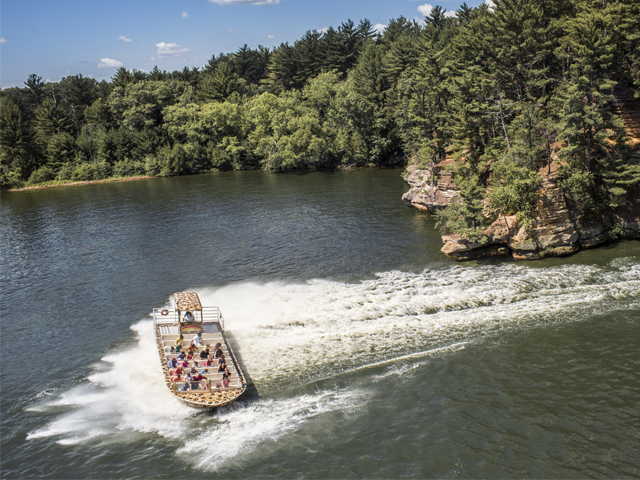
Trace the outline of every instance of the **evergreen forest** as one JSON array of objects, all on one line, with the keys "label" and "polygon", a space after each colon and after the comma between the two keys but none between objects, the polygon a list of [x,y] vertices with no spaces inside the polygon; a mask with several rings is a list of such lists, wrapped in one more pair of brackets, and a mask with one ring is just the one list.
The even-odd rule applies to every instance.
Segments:
[{"label": "evergreen forest", "polygon": [[41,76],[32,73],[21,88],[6,88],[0,94],[0,180],[3,189],[62,182],[149,175],[170,176],[225,170],[262,169],[276,172],[309,169],[333,169],[354,166],[401,166],[411,162],[427,167],[449,157],[461,197],[439,218],[442,228],[473,239],[486,221],[486,204],[495,215],[517,213],[525,222],[542,181],[541,170],[556,162],[564,193],[584,208],[604,215],[625,202],[629,192],[640,184],[640,164],[630,151],[626,129],[612,108],[616,88],[632,89],[637,98],[640,86],[640,3],[636,0],[495,0],[494,5],[472,8],[462,3],[453,16],[436,6],[422,23],[401,17],[390,20],[384,32],[376,33],[368,20],[346,22],[325,32],[309,31],[292,44],[284,43],[274,48],[241,46],[236,52],[213,55],[204,68],[190,68],[169,72],[155,68],[149,72],[120,68],[108,82],[71,74],[58,82],[43,82]]}]

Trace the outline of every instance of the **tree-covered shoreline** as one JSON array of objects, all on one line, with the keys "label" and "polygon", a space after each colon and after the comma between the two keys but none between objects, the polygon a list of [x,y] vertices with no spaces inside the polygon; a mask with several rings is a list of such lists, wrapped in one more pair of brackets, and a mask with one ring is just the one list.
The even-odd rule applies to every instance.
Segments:
[{"label": "tree-covered shoreline", "polygon": [[155,68],[149,73],[119,69],[109,83],[75,75],[54,83],[44,83],[38,75],[31,75],[23,87],[2,90],[0,110],[1,180],[3,189],[61,181],[149,175],[167,176],[237,169],[263,169],[275,171],[345,167],[351,165],[391,165],[407,163],[409,158],[425,167],[452,156],[454,180],[461,194],[438,218],[442,229],[476,240],[489,219],[513,213],[526,223],[541,181],[539,170],[554,161],[560,166],[559,178],[564,192],[587,211],[601,216],[624,203],[628,192],[640,184],[640,164],[628,154],[626,130],[611,108],[615,86],[628,86],[637,93],[640,83],[640,5],[632,0],[496,0],[494,8],[461,6],[452,17],[436,6],[422,24],[402,18],[392,19],[382,34],[375,33],[367,19],[357,25],[349,21],[324,33],[310,31],[292,45],[285,43],[274,49],[241,47],[236,53],[214,55],[205,68],[166,72]]}]

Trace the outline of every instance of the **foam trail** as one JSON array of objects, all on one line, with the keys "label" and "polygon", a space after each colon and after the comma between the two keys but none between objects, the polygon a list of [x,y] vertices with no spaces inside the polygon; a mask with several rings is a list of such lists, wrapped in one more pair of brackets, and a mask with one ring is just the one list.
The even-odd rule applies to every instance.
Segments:
[{"label": "foam trail", "polygon": [[[409,354],[364,365],[342,372],[315,380],[314,382],[322,381],[342,375],[350,374],[358,371],[387,365],[405,360],[421,358],[430,355],[440,352],[449,351],[454,351],[464,349],[464,346],[470,342],[459,342],[454,344],[447,346]],[[397,374],[401,374],[413,367],[409,367],[409,369],[395,369],[390,372]],[[386,373],[383,377],[387,377]]]},{"label": "foam trail", "polygon": [[[418,273],[386,272],[374,279],[351,284],[336,281],[316,280],[298,284],[274,282],[264,284],[240,283],[199,291],[204,304],[220,306],[244,366],[263,398],[292,392],[293,398],[268,399],[219,410],[215,417],[200,415],[178,403],[163,382],[151,320],[142,320],[131,327],[139,341],[134,347],[104,356],[98,370],[81,385],[66,390],[61,386],[54,392],[43,393],[29,409],[55,414],[55,418],[43,429],[29,433],[28,438],[53,437],[60,444],[112,439],[120,441],[145,432],[180,441],[189,432],[202,432],[195,440],[187,440],[181,453],[201,469],[214,470],[235,458],[264,452],[268,438],[282,438],[314,419],[321,421],[324,415],[348,414],[354,405],[363,407],[370,392],[363,394],[369,384],[391,375],[403,375],[423,364],[425,356],[443,354],[507,331],[529,329],[553,322],[579,321],[594,315],[637,306],[640,295],[640,265],[635,258],[618,259],[606,266],[566,265],[547,269],[515,264],[470,267],[458,266],[443,270]],[[304,395],[294,389],[349,372],[361,372],[356,387],[339,391],[324,383],[320,392]],[[391,367],[381,375],[372,367]],[[222,434],[226,442],[214,442]]]},{"label": "foam trail", "polygon": [[64,413],[44,428],[28,435],[27,439],[55,436],[60,437],[58,443],[67,444],[80,443],[92,438],[110,436],[124,430],[162,434],[166,437],[178,437],[189,427],[185,420],[192,416],[193,410],[176,402],[166,387],[161,371],[151,321],[144,320],[132,326],[138,337],[139,342],[135,347],[103,357],[102,361],[110,365],[109,369],[89,376],[88,382],[68,390],[52,400],[34,405],[31,410],[55,411],[61,407],[72,408],[70,412]]},{"label": "foam trail", "polygon": [[529,328],[549,322],[569,321],[617,308],[625,308],[637,301],[640,291],[640,269],[634,258],[620,259],[606,267],[574,265],[550,268],[534,268],[514,264],[474,267],[454,267],[441,271],[426,271],[418,274],[393,271],[381,274],[375,279],[352,284],[322,280],[316,280],[301,284],[272,283],[262,284],[244,283],[200,292],[205,303],[219,305],[224,313],[228,328],[237,340],[240,355],[254,382],[260,385],[262,394],[281,390],[283,385],[301,385],[367,365],[461,342],[475,342],[487,336],[513,329]]},{"label": "foam trail", "polygon": [[228,466],[230,460],[252,453],[257,446],[269,441],[273,442],[290,432],[297,430],[304,424],[312,419],[331,412],[338,412],[347,416],[353,415],[365,401],[365,391],[338,389],[336,390],[325,390],[313,395],[303,395],[283,400],[263,400],[250,404],[238,404],[220,411],[217,416],[219,423],[207,429],[195,438],[189,439],[179,453],[198,467],[208,470],[216,470],[223,466]]}]

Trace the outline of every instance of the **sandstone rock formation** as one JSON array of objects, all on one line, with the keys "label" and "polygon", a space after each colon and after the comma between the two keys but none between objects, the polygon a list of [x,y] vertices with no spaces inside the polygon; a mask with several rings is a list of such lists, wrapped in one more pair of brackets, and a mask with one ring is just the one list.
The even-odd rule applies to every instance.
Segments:
[{"label": "sandstone rock formation", "polygon": [[404,178],[411,186],[410,190],[401,197],[407,204],[420,210],[427,210],[433,213],[438,209],[446,207],[449,204],[450,200],[459,194],[459,190],[452,181],[452,174],[445,168],[452,163],[452,159],[448,158],[434,165],[433,169],[429,168],[419,168],[415,165],[410,165],[407,169],[408,175]]},{"label": "sandstone rock formation", "polygon": [[[640,238],[640,185],[631,194],[626,205],[617,209],[607,223],[612,230],[607,231],[604,223],[590,218],[567,198],[557,183],[555,163],[550,169],[546,167],[540,170],[544,180],[533,216],[534,220],[530,228],[518,227],[516,216],[500,217],[482,232],[487,239],[484,243],[471,242],[456,235],[446,235],[442,237],[444,245],[441,250],[445,255],[460,261],[512,254],[514,259],[530,260],[571,254],[581,249],[594,247],[615,238]],[[459,192],[446,168],[453,161],[446,159],[430,169],[419,169],[414,165],[407,168],[408,174],[405,179],[411,185],[411,189],[402,198],[410,206],[433,212],[448,205]],[[640,109],[626,90],[620,90],[617,96],[618,100],[614,106],[623,119],[631,138],[631,153],[640,159]]]}]

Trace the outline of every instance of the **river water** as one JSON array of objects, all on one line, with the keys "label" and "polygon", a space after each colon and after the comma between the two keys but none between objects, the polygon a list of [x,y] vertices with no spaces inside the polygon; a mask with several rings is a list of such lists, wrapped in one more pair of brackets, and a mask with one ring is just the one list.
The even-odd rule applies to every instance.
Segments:
[{"label": "river water", "polygon": [[[368,169],[349,172],[275,175],[263,172],[236,172],[17,192],[2,195],[1,347],[2,478],[238,478],[274,476],[292,478],[486,477],[535,478],[640,477],[640,242],[622,242],[568,257],[526,263],[490,260],[458,264],[444,257],[431,215],[406,208],[400,198],[407,187],[397,170]],[[197,412],[176,402],[164,385],[148,312],[167,303],[172,292],[197,290],[205,304],[221,306],[230,336],[254,389],[243,400],[214,412]]]}]

